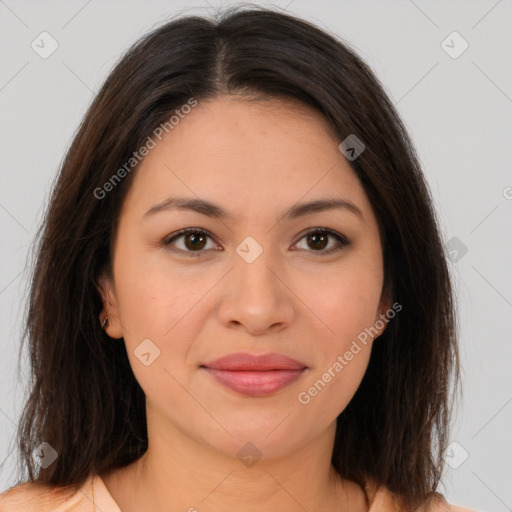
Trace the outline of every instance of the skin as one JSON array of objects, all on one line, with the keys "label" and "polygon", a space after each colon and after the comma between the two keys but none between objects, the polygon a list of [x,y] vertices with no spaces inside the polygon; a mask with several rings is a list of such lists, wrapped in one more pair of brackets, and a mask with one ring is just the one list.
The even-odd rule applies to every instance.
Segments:
[{"label": "skin", "polygon": [[[146,510],[223,511],[343,510],[368,511],[368,501],[361,486],[337,476],[330,464],[335,434],[335,422],[356,391],[367,369],[372,340],[306,405],[296,399],[326,372],[365,328],[372,326],[391,305],[383,294],[383,256],[377,221],[363,187],[338,147],[340,142],[320,113],[292,100],[272,99],[253,101],[232,96],[200,102],[146,157],[134,177],[122,209],[113,252],[113,281],[105,277],[100,281],[104,305],[100,318],[109,315],[108,335],[124,339],[133,372],[146,395],[149,448],[145,455],[129,466],[100,476],[123,512]],[[297,381],[267,397],[248,397],[223,386],[198,366],[224,355],[240,351],[254,353],[277,352],[299,360],[309,367]],[[202,198],[219,205],[233,217],[221,220],[190,211],[168,210],[143,218],[146,210],[170,197]],[[279,219],[286,210],[298,202],[339,197],[353,202],[362,211],[362,218],[347,209],[331,209],[291,220]],[[182,251],[194,252],[194,244],[182,236],[167,248],[162,242],[182,228],[200,228],[211,233],[193,258]],[[308,241],[307,230],[326,227],[346,236],[352,243],[329,255],[325,251],[340,244],[331,236],[323,244]],[[149,366],[143,365],[133,352],[148,337],[161,352]],[[250,264],[235,250],[250,235],[264,251]],[[242,463],[236,453],[249,441],[263,456],[252,468]]]}]

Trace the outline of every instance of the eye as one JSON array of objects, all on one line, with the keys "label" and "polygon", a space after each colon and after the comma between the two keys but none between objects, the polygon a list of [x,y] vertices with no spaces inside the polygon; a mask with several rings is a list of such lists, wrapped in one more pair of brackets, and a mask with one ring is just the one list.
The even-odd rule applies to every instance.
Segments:
[{"label": "eye", "polygon": [[[309,251],[307,252],[320,253],[317,255],[322,255],[331,254],[339,251],[350,244],[349,240],[346,236],[326,228],[314,228],[305,234],[300,240],[306,239],[306,243],[308,247],[312,247],[314,251]],[[337,240],[338,244],[330,247],[326,250],[325,249],[329,244],[329,239],[333,239]]]},{"label": "eye", "polygon": [[[201,229],[195,229],[187,228],[189,229],[184,229],[178,232],[171,237],[164,240],[163,244],[167,247],[173,245],[177,246],[177,252],[182,252],[193,257],[200,256],[200,253],[205,249],[212,249],[212,247],[207,248],[207,239],[213,240],[209,233]],[[183,244],[177,244],[176,241],[183,238]]]},{"label": "eye", "polygon": [[[185,253],[188,256],[197,257],[207,250],[222,250],[214,243],[211,234],[202,229],[188,228],[176,233],[162,242],[165,247],[175,246],[173,251]],[[326,255],[339,251],[351,243],[346,236],[326,228],[314,228],[304,235],[295,246],[305,239],[308,247],[312,247],[313,250],[307,252],[320,253],[317,255]],[[328,248],[330,239],[335,239],[338,243]],[[208,238],[213,242],[213,246],[208,247]],[[180,240],[183,243],[176,243]]]}]

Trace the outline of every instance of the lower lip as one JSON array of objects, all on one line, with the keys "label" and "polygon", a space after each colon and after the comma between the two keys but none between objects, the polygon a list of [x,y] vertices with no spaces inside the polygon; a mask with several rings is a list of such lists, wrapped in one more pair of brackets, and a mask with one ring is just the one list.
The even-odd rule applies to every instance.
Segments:
[{"label": "lower lip", "polygon": [[294,370],[247,371],[237,370],[220,370],[206,367],[202,367],[219,382],[225,386],[239,393],[250,396],[265,396],[276,392],[290,384],[299,378],[306,369]]}]

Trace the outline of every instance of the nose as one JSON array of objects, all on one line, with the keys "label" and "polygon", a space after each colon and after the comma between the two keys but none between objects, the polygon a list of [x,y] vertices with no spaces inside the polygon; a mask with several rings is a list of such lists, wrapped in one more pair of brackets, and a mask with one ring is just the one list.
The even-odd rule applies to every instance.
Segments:
[{"label": "nose", "polygon": [[267,256],[267,250],[263,252],[255,261],[249,263],[236,255],[233,270],[228,274],[218,312],[221,322],[228,328],[236,328],[241,329],[254,336],[278,332],[291,324],[295,315],[294,300],[291,284],[287,282],[287,277],[281,268]]}]

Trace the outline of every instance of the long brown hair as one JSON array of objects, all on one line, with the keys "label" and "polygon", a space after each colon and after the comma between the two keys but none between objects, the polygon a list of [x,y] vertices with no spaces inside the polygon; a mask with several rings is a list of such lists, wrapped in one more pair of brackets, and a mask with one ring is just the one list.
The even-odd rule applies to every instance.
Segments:
[{"label": "long brown hair", "polygon": [[[412,143],[394,107],[375,75],[346,42],[292,15],[257,7],[238,6],[221,12],[215,19],[192,16],[176,18],[141,38],[118,62],[89,108],[64,159],[36,241],[37,249],[23,338],[28,342],[31,374],[30,393],[22,413],[18,433],[21,479],[61,486],[83,483],[88,476],[133,462],[147,450],[145,396],[131,369],[123,341],[115,344],[101,328],[98,318],[102,307],[97,281],[102,271],[111,274],[111,250],[121,206],[137,166],[99,198],[98,192],[145,142],[154,130],[192,97],[198,102],[228,94],[294,98],[322,112],[341,142],[353,133],[365,144],[365,151],[349,163],[361,182],[374,209],[383,237],[385,286],[402,308],[373,347],[368,369],[354,397],[338,418],[332,463],[341,476],[363,484],[370,479],[398,494],[404,508],[413,509],[433,494],[441,479],[452,407],[451,385],[455,392],[460,378],[453,293],[444,248],[430,194]],[[46,470],[36,465],[32,453],[44,441],[60,455]]]}]

